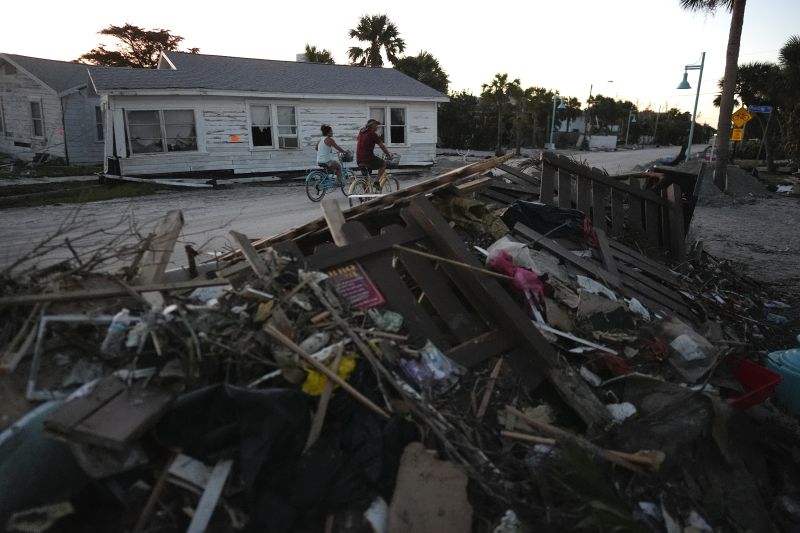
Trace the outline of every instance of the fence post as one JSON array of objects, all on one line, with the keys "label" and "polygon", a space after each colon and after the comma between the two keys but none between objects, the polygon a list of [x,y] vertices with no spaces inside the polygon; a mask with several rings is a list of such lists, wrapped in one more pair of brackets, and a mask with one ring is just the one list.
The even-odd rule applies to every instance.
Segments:
[{"label": "fence post", "polygon": [[681,261],[685,259],[685,224],[683,210],[682,194],[680,187],[676,182],[666,188],[666,196],[669,203],[669,227],[668,225],[670,253],[675,261]]}]

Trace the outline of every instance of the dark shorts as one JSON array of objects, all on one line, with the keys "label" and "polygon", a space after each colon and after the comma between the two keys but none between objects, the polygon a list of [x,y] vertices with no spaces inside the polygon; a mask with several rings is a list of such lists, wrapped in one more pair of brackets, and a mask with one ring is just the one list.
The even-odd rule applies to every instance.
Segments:
[{"label": "dark shorts", "polygon": [[360,167],[365,167],[371,170],[377,170],[383,167],[384,161],[380,158],[373,155],[370,159],[361,161],[357,161],[357,165]]}]

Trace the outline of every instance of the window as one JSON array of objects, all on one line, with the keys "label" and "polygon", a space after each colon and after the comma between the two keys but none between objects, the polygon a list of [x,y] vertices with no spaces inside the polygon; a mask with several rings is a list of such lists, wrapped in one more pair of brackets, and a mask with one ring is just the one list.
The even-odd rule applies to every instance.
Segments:
[{"label": "window", "polygon": [[32,125],[32,137],[44,137],[44,127],[41,103],[40,101],[31,101],[30,106]]},{"label": "window", "polygon": [[104,125],[103,114],[102,110],[100,106],[95,106],[95,132],[97,141],[104,141]]},{"label": "window", "polygon": [[250,118],[251,140],[253,147],[276,147],[282,149],[294,149],[299,147],[297,112],[295,106],[281,105],[250,105]]},{"label": "window", "polygon": [[279,148],[298,148],[298,136],[296,116],[296,109],[292,106],[277,106],[277,121]]},{"label": "window", "polygon": [[398,145],[404,145],[407,141],[407,136],[406,109],[402,107],[373,107],[369,109],[369,117],[379,121],[383,126],[379,127],[377,133],[384,138],[385,144]]},{"label": "window", "polygon": [[143,110],[141,111],[127,111],[128,132],[131,154],[156,153],[197,150],[197,143],[194,110]]},{"label": "window", "polygon": [[251,128],[252,146],[259,147],[265,146],[269,147],[273,146],[270,106],[254,106],[250,107],[251,113]]},{"label": "window", "polygon": [[167,147],[167,151],[197,151],[197,142],[195,126],[194,110],[180,110],[178,111],[163,111],[163,120]]}]

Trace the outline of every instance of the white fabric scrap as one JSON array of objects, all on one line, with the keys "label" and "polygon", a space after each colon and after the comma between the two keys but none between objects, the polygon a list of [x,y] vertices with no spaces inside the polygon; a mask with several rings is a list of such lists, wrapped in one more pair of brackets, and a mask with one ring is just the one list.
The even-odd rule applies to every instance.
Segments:
[{"label": "white fabric scrap", "polygon": [[616,302],[617,299],[615,293],[602,284],[590,278],[581,275],[577,275],[577,280],[581,289],[596,294],[601,294]]},{"label": "white fabric scrap", "polygon": [[699,344],[687,334],[682,334],[674,339],[669,345],[682,356],[685,360],[690,361],[704,359],[706,358],[706,354],[702,350]]}]

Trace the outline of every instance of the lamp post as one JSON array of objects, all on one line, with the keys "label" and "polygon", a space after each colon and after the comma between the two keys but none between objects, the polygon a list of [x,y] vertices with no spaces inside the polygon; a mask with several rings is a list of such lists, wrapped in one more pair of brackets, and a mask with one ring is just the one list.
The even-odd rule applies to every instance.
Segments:
[{"label": "lamp post", "polygon": [[627,147],[629,136],[631,122],[636,123],[636,116],[633,112],[633,108],[629,109],[629,115],[628,117],[626,131],[625,144]]},{"label": "lamp post", "polygon": [[545,149],[554,150],[555,148],[555,144],[553,140],[554,135],[556,106],[556,102],[558,99],[559,103],[558,109],[565,109],[566,107],[563,99],[560,95],[556,94],[553,97],[553,109],[551,119],[551,123],[550,142],[545,145]]},{"label": "lamp post", "polygon": [[693,137],[696,116],[704,65],[705,52],[702,52],[700,64],[685,65],[683,79],[678,86],[677,89],[692,89],[687,79],[689,70],[700,70],[699,75],[693,113],[692,116],[688,140],[686,155],[687,162],[691,156]]}]

